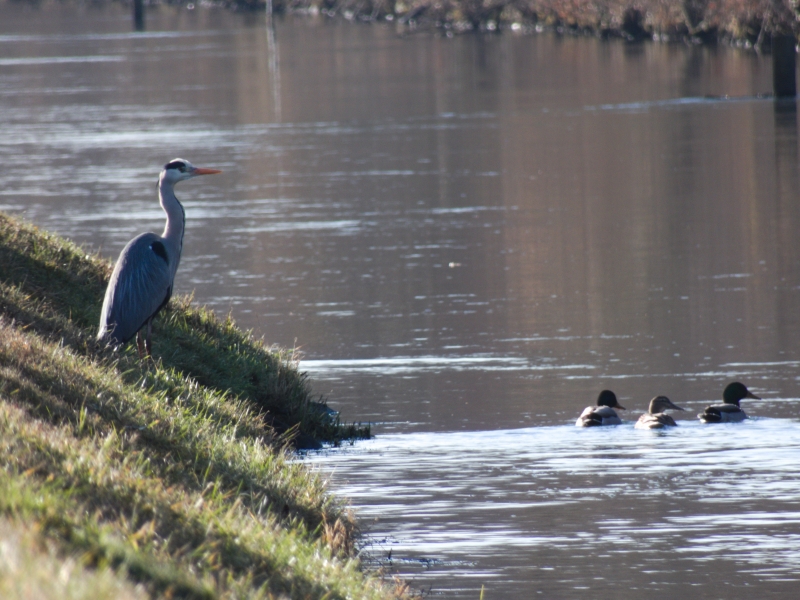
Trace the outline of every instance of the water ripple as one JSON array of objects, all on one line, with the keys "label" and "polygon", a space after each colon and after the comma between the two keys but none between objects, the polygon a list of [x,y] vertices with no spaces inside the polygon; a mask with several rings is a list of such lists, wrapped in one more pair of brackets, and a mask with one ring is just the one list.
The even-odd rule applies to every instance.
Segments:
[{"label": "water ripple", "polygon": [[384,375],[388,375],[407,372],[476,369],[487,371],[531,370],[540,371],[594,369],[592,365],[578,364],[531,364],[527,359],[510,356],[422,356],[420,357],[395,357],[364,359],[319,360],[301,360],[300,367],[304,370],[318,374],[342,372],[360,372]]},{"label": "water ripple", "polygon": [[[391,550],[394,570],[422,585],[444,585],[464,563],[474,563],[474,569],[502,598],[504,588],[518,589],[534,569],[545,569],[557,553],[560,567],[574,586],[597,589],[597,580],[613,571],[615,584],[665,593],[704,584],[712,576],[702,566],[713,561],[716,573],[747,586],[763,580],[800,582],[800,478],[795,477],[800,454],[800,428],[797,420],[758,418],[740,424],[705,426],[692,419],[679,421],[680,427],[664,432],[634,430],[631,422],[612,428],[582,429],[567,425],[491,431],[386,435],[345,449],[311,454],[308,459],[330,474],[335,490],[351,498],[363,523],[371,523],[366,550],[375,561],[386,567],[384,556]],[[421,571],[413,560],[421,557],[434,561]],[[672,583],[652,583],[655,572]],[[728,598],[748,597],[734,592]]]}]

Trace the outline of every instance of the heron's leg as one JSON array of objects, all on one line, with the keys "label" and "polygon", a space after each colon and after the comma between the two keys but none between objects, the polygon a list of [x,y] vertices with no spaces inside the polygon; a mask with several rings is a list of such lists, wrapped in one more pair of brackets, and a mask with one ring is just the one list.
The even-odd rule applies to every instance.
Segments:
[{"label": "heron's leg", "polygon": [[142,335],[141,330],[136,334],[137,347],[138,353],[140,359],[144,357],[144,340]]},{"label": "heron's leg", "polygon": [[152,358],[151,334],[152,328],[152,319],[147,321],[146,328],[145,348],[148,357]]}]

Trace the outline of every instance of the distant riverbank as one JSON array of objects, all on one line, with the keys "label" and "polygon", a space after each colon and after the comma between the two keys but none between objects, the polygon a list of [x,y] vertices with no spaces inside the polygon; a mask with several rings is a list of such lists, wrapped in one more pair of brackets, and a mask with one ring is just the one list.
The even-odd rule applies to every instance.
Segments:
[{"label": "distant riverbank", "polygon": [[[557,32],[617,37],[633,40],[654,39],[660,41],[690,41],[696,43],[713,43],[720,42],[759,47],[768,46],[773,35],[798,34],[798,13],[787,0],[366,0],[273,0],[273,12],[304,12],[332,17],[338,16],[357,21],[391,21],[406,29],[433,28],[449,33],[509,30],[522,33],[552,30]],[[229,5],[265,9],[264,0],[230,0]]]},{"label": "distant riverbank", "polygon": [[[649,40],[701,44],[722,43],[759,50],[770,48],[773,37],[800,34],[800,13],[790,0],[211,0],[200,3],[190,0],[142,0],[145,7],[155,5],[222,7],[237,11],[271,11],[275,14],[302,14],[325,18],[339,18],[362,23],[386,22],[395,24],[399,32],[438,31],[448,36],[471,32],[496,32],[507,31],[524,34],[552,31],[562,34],[599,36],[637,41]],[[47,0],[15,0],[42,6]],[[111,0],[131,5],[135,0]]]}]

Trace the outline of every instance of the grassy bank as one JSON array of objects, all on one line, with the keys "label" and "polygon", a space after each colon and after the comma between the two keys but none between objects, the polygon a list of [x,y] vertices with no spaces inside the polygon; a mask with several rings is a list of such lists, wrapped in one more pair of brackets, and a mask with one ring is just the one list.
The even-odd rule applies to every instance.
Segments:
[{"label": "grassy bank", "polygon": [[[382,598],[403,596],[398,590],[362,573],[353,555],[355,524],[344,503],[328,494],[321,478],[287,456],[286,444],[303,436],[334,441],[368,432],[332,421],[312,397],[307,382],[286,354],[265,347],[226,322],[180,298],[158,322],[154,337],[154,362],[140,361],[132,347],[119,354],[95,348],[93,338],[109,264],[65,241],[0,214],[0,538],[0,594],[4,598],[63,598],[70,583],[106,597],[263,598]],[[33,596],[18,587],[21,572],[37,586]],[[53,570],[66,582],[53,586]]]}]

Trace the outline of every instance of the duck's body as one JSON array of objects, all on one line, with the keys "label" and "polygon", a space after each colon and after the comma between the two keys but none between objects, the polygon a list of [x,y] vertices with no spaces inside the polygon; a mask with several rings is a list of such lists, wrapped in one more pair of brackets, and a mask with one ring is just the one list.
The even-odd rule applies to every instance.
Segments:
[{"label": "duck's body", "polygon": [[698,418],[704,423],[736,422],[740,422],[748,418],[744,410],[737,405],[724,403],[709,406],[705,408],[703,413],[698,414]]},{"label": "duck's body", "polygon": [[636,429],[658,429],[677,425],[674,419],[663,411],[668,409],[679,410],[684,410],[684,409],[672,403],[670,399],[665,396],[656,396],[650,402],[648,412],[640,416],[635,425]]},{"label": "duck's body", "polygon": [[576,426],[584,427],[618,425],[622,423],[622,421],[614,409],[626,410],[618,402],[615,394],[609,390],[603,390],[598,397],[596,406],[592,406],[585,408],[579,417],[576,422]]},{"label": "duck's body", "polygon": [[576,422],[576,426],[589,427],[594,426],[620,425],[622,421],[614,409],[607,407],[595,407],[590,406],[585,408],[579,417]]},{"label": "duck's body", "polygon": [[738,382],[727,385],[723,393],[723,397],[724,403],[707,406],[703,413],[698,414],[698,418],[704,423],[713,423],[740,422],[748,418],[746,413],[739,405],[740,401],[745,398],[760,399],[749,391],[744,385]]}]

